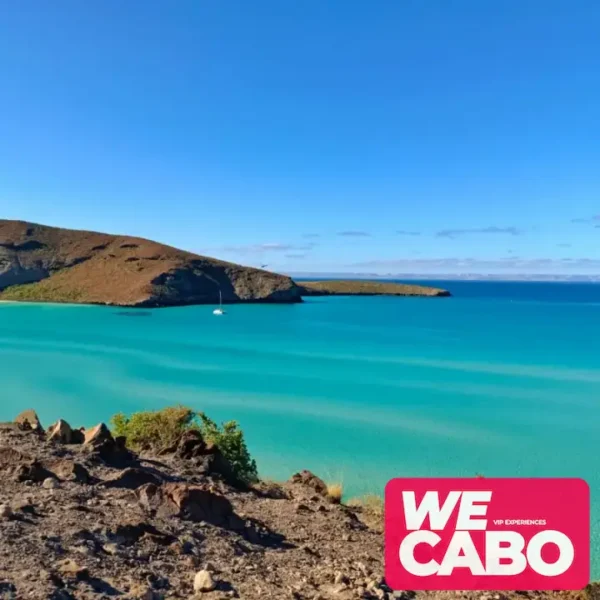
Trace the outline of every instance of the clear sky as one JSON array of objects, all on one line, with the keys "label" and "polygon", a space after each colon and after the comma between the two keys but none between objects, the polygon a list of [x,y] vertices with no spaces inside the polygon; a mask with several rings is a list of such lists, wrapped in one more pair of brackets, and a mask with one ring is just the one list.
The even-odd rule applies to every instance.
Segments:
[{"label": "clear sky", "polygon": [[139,235],[209,255],[290,272],[323,271],[397,273],[517,272],[600,273],[600,2],[594,0],[192,0],[27,0],[0,3],[0,216],[60,226]]}]

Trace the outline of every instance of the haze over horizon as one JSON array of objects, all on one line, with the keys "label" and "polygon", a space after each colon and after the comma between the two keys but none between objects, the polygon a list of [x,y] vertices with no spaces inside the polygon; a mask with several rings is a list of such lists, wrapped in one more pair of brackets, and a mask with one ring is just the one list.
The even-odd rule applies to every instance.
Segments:
[{"label": "haze over horizon", "polygon": [[0,68],[3,74],[3,93],[0,97],[0,218],[19,219],[58,226],[141,236],[203,254],[283,272],[450,275],[471,274],[571,276],[600,274],[600,124],[595,101],[600,95],[600,5],[594,1],[512,0],[496,5],[469,0],[365,4],[355,0],[294,4],[271,1],[214,3],[186,0],[176,3],[60,0],[54,3],[35,1],[0,6]]}]

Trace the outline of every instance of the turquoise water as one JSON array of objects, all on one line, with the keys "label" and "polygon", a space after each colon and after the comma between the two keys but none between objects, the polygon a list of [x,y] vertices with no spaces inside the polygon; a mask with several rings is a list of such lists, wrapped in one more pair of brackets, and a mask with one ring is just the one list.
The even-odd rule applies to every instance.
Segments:
[{"label": "turquoise water", "polygon": [[600,434],[600,285],[446,283],[457,296],[448,299],[358,298],[315,298],[296,306],[230,306],[225,317],[212,316],[212,307],[185,307],[144,312],[144,316],[125,316],[120,309],[84,306],[0,304],[0,420],[9,419],[25,407],[35,407],[46,424],[62,416],[76,425],[91,425],[119,411],[127,412],[181,403],[206,411],[215,418],[240,420],[263,476],[282,479],[305,467],[325,478],[343,482],[347,496],[382,491],[387,479],[394,476],[525,476],[581,476],[589,481],[593,496],[594,575],[600,577],[600,473],[597,462]]}]

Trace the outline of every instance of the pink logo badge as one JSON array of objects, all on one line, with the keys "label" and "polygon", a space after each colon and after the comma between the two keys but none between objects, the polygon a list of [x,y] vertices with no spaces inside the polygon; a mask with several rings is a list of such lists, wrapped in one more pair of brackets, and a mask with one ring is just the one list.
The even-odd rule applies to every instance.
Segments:
[{"label": "pink logo badge", "polygon": [[590,508],[589,487],[584,480],[551,478],[536,479],[438,478],[397,478],[386,485],[385,500],[385,573],[387,585],[398,590],[569,590],[580,589],[588,585],[590,572]]}]

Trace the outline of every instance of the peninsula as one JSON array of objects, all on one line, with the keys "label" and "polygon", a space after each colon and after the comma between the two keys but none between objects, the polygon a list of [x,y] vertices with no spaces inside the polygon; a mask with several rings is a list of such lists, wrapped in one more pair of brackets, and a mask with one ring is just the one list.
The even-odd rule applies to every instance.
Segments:
[{"label": "peninsula", "polygon": [[0,300],[9,301],[78,303],[147,308],[201,304],[217,304],[221,292],[223,303],[302,303],[302,296],[345,295],[445,296],[451,295],[444,290],[415,285],[360,281],[323,281],[298,284],[289,277],[192,253],[142,238],[52,227],[22,221],[0,220]]},{"label": "peninsula", "polygon": [[320,281],[300,282],[302,296],[322,296],[341,295],[356,296],[360,295],[367,296],[381,295],[396,296],[448,297],[452,294],[446,290],[438,288],[418,285],[389,282],[366,281],[356,280],[330,280],[326,281]]}]

